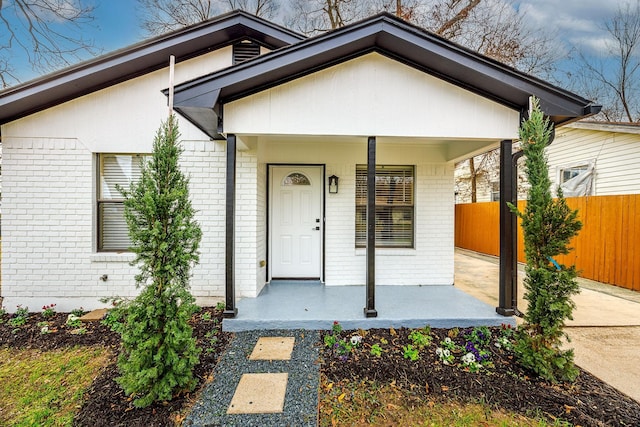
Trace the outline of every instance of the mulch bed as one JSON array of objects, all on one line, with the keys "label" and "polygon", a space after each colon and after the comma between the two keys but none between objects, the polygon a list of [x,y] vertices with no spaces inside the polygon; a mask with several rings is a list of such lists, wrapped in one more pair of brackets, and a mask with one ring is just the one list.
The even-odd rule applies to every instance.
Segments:
[{"label": "mulch bed", "polygon": [[[418,397],[433,397],[452,398],[465,402],[481,402],[527,415],[545,415],[549,420],[562,419],[581,426],[640,426],[640,404],[583,370],[574,384],[551,384],[541,380],[517,365],[511,352],[490,346],[492,366],[474,374],[459,366],[446,366],[437,357],[435,349],[450,332],[445,329],[432,329],[432,344],[420,352],[420,359],[413,361],[404,358],[402,347],[409,343],[409,329],[375,329],[366,332],[344,331],[340,336],[347,339],[356,334],[363,335],[362,342],[345,360],[323,345],[321,353],[323,375],[330,381],[338,382],[345,379],[356,381],[370,380],[402,387]],[[192,403],[198,391],[177,396],[173,401],[140,409],[134,408],[113,379],[118,375],[115,357],[119,349],[119,336],[99,322],[84,323],[87,332],[81,335],[71,333],[72,329],[65,326],[67,314],[56,314],[47,320],[52,333],[43,335],[37,323],[43,321],[41,313],[31,313],[26,326],[11,327],[6,316],[0,326],[0,346],[46,350],[75,346],[89,346],[98,345],[112,349],[114,356],[112,362],[101,372],[85,395],[85,401],[74,421],[75,426],[172,426]],[[212,373],[219,356],[230,338],[230,334],[221,332],[221,312],[212,308],[205,308],[193,317],[192,325],[200,347],[211,350],[202,352],[195,373],[201,387]],[[377,343],[384,350],[381,356],[371,355],[370,348]],[[461,330],[455,339],[464,345],[463,336],[469,331]],[[218,339],[215,345],[211,345],[212,335]],[[500,328],[492,328],[495,337]]]},{"label": "mulch bed", "polygon": [[[40,313],[31,313],[25,325],[14,327],[8,324],[8,315],[0,325],[0,347],[6,346],[11,348],[49,350],[77,346],[100,346],[112,349],[114,357],[111,363],[98,375],[85,395],[85,402],[74,420],[74,425],[95,427],[108,426],[130,426],[135,427],[174,426],[176,419],[181,416],[181,411],[190,406],[198,391],[211,374],[218,359],[228,342],[230,334],[221,332],[222,312],[209,306],[193,316],[192,325],[199,347],[204,349],[200,356],[200,361],[194,372],[199,384],[194,392],[182,394],[165,404],[155,404],[143,409],[135,408],[114,380],[118,375],[116,356],[120,348],[120,336],[99,322],[89,322],[82,324],[87,333],[81,334],[70,333],[75,329],[65,326],[68,314],[59,312],[47,320],[51,334],[42,334],[38,322],[45,320]],[[211,344],[212,336],[217,339],[216,344]]]},{"label": "mulch bed", "polygon": [[[513,353],[492,345],[487,348],[490,352],[494,367],[482,368],[479,372],[473,373],[463,367],[443,364],[435,350],[448,334],[448,329],[431,329],[432,343],[420,352],[420,358],[415,361],[405,359],[402,347],[411,342],[408,337],[410,330],[376,329],[358,332],[346,331],[339,336],[347,339],[356,334],[363,335],[362,342],[346,359],[331,348],[324,346],[321,354],[323,359],[322,372],[331,383],[347,379],[355,382],[374,381],[384,384],[394,384],[420,397],[435,396],[455,399],[465,402],[481,402],[528,416],[543,415],[550,420],[561,419],[580,426],[640,426],[640,404],[582,369],[574,384],[552,384],[538,378],[515,363]],[[385,349],[381,356],[372,355],[370,349],[376,343]],[[464,335],[471,330],[460,330],[455,342],[465,345]],[[494,337],[498,336],[501,328],[490,328]]]}]

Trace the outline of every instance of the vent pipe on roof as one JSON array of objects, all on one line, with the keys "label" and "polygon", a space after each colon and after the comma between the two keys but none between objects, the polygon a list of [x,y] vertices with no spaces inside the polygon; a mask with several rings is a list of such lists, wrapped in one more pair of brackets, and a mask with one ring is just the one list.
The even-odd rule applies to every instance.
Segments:
[{"label": "vent pipe on roof", "polygon": [[170,55],[169,68],[169,85],[168,92],[169,90],[168,98],[169,116],[173,115],[174,93],[174,77],[175,59],[175,55]]}]

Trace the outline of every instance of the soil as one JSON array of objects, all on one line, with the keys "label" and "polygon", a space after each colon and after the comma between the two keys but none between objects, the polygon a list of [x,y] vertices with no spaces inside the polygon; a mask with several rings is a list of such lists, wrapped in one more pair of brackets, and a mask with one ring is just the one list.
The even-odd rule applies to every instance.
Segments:
[{"label": "soil", "polygon": [[[0,347],[23,348],[46,350],[77,346],[101,346],[111,349],[113,355],[111,363],[103,369],[85,394],[84,404],[74,419],[74,425],[95,427],[108,426],[147,427],[174,426],[181,418],[183,413],[192,403],[199,390],[210,376],[217,361],[228,342],[230,334],[221,332],[222,312],[211,307],[206,307],[194,316],[191,323],[199,347],[203,349],[200,355],[200,363],[196,366],[194,374],[198,381],[198,385],[192,393],[179,394],[170,402],[155,404],[143,409],[135,408],[114,379],[119,375],[116,361],[120,346],[119,335],[100,322],[87,322],[82,325],[87,331],[83,334],[71,333],[75,329],[66,326],[67,314],[57,313],[51,318],[43,319],[41,313],[31,313],[26,324],[18,327],[9,326],[8,315],[0,325]],[[42,335],[39,323],[46,320],[51,333]],[[210,340],[216,337],[215,344]]]},{"label": "soil", "polygon": [[[322,372],[328,380],[336,383],[346,379],[356,382],[367,381],[376,381],[383,384],[393,384],[407,390],[418,397],[452,398],[464,402],[481,402],[497,408],[502,408],[528,416],[542,415],[552,422],[559,419],[581,426],[640,426],[640,404],[582,369],[577,380],[570,384],[553,384],[545,381],[515,363],[514,353],[495,346],[494,341],[484,348],[490,353],[488,358],[492,363],[475,373],[459,364],[459,360],[466,351],[455,354],[458,365],[444,365],[436,353],[436,349],[447,336],[454,336],[452,341],[464,347],[471,329],[457,331],[457,336],[446,329],[431,329],[432,343],[420,352],[420,359],[413,361],[405,358],[403,347],[412,342],[408,337],[411,330],[404,329],[375,329],[367,331],[344,332],[339,336],[349,341],[354,334],[363,335],[362,342],[346,357],[338,353],[339,348],[323,347],[322,358]],[[380,356],[371,354],[371,347],[376,343],[384,350]],[[502,328],[490,328],[493,338],[499,337]]]},{"label": "soil", "polygon": [[[335,349],[322,346],[321,357],[323,375],[328,381],[337,382],[347,379],[355,381],[367,380],[402,387],[419,398],[430,396],[455,399],[464,402],[478,402],[528,415],[544,415],[551,421],[561,419],[580,426],[640,426],[640,404],[581,369],[578,380],[571,384],[550,384],[518,366],[511,351],[491,345],[485,348],[490,352],[491,365],[474,372],[459,366],[444,365],[434,351],[447,336],[453,336],[453,340],[463,346],[469,330],[460,330],[457,335],[446,329],[431,329],[432,343],[420,352],[420,359],[412,361],[403,357],[403,347],[410,343],[408,329],[376,329],[368,331],[344,331],[339,337],[348,340],[355,335],[363,335],[362,342],[346,356],[338,354]],[[5,316],[0,324],[0,347],[41,349],[46,350],[74,346],[104,346],[113,351],[112,361],[97,377],[85,395],[85,402],[73,421],[76,426],[172,426],[179,422],[196,397],[199,390],[209,378],[218,359],[230,338],[230,334],[221,332],[221,312],[213,308],[203,308],[191,321],[199,346],[204,349],[195,372],[199,385],[193,393],[182,393],[166,404],[156,404],[144,409],[136,409],[114,381],[117,376],[116,355],[119,349],[119,336],[100,322],[85,322],[86,334],[75,334],[65,324],[68,314],[56,314],[47,320],[51,333],[42,335],[39,323],[45,320],[40,313],[32,313],[24,326],[12,327],[8,322],[9,316]],[[377,343],[383,351],[380,356],[373,355],[370,348]],[[498,337],[501,328],[491,328],[493,336]],[[217,342],[212,345],[211,337],[217,337]],[[462,354],[455,354],[457,360]]]}]

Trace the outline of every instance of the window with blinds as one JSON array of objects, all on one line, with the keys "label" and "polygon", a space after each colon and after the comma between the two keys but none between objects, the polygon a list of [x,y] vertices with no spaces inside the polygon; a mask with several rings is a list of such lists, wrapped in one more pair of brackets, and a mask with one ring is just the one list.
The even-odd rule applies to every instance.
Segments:
[{"label": "window with blinds", "polygon": [[[414,166],[396,166],[376,165],[376,219],[376,247],[399,248],[414,248]],[[356,165],[356,247],[366,247],[366,214],[367,192],[367,165]]]},{"label": "window with blinds", "polygon": [[98,251],[123,251],[128,250],[130,243],[127,224],[124,218],[124,201],[121,194],[117,189],[117,184],[128,189],[130,183],[139,179],[141,175],[141,166],[146,156],[137,154],[98,154],[99,171],[97,211],[98,215]]}]

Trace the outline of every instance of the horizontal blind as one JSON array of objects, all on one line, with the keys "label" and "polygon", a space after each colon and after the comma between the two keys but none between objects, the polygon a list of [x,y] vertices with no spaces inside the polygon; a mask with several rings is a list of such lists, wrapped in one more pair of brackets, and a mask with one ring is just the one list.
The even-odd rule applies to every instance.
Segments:
[{"label": "horizontal blind", "polygon": [[140,155],[100,154],[100,177],[101,181],[99,198],[103,200],[108,199],[122,199],[122,196],[115,186],[119,185],[127,190],[131,182],[138,181],[141,175],[141,162],[144,160],[145,156]]},{"label": "horizontal blind", "polygon": [[104,202],[99,205],[100,233],[99,244],[101,250],[110,251],[122,251],[126,250],[130,247],[131,243],[128,233],[128,227],[124,218],[124,207],[123,203],[110,203]]},{"label": "horizontal blind", "polygon": [[[414,166],[395,166],[377,165],[376,170],[376,247],[413,247],[414,225]],[[366,165],[357,165],[356,170],[356,246],[364,247],[366,243],[366,222],[367,170]]]},{"label": "horizontal blind", "polygon": [[100,154],[100,187],[98,205],[99,235],[98,244],[99,250],[112,251],[123,251],[128,249],[131,244],[128,233],[128,228],[124,216],[124,208],[122,195],[117,189],[118,185],[128,190],[131,182],[137,182],[141,176],[142,164],[146,156],[137,154],[132,155],[116,154]]}]

